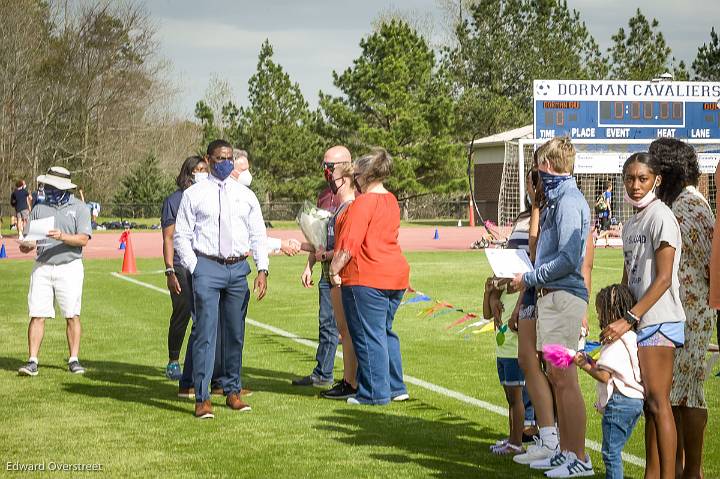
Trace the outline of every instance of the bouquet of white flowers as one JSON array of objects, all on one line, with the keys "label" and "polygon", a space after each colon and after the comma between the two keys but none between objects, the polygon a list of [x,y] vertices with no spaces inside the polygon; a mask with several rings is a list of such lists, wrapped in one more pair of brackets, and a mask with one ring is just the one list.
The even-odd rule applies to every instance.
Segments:
[{"label": "bouquet of white flowers", "polygon": [[327,227],[329,219],[332,217],[332,213],[317,207],[308,201],[305,201],[297,215],[296,220],[299,225],[301,230],[308,242],[310,242],[316,250],[321,248],[326,249],[327,245]]}]

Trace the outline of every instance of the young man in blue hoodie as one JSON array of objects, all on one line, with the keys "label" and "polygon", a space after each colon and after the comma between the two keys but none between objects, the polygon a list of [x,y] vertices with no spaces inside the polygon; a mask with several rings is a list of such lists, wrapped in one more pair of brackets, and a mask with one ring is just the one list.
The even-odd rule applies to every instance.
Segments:
[{"label": "young man in blue hoodie", "polygon": [[[575,157],[575,150],[569,138],[553,138],[538,149],[538,168],[547,202],[541,214],[541,232],[537,247],[535,266],[533,271],[515,277],[513,286],[535,287],[538,293],[537,308],[537,351],[541,352],[545,344],[560,344],[574,350],[578,349],[582,320],[588,306],[588,293],[581,273],[591,218],[589,206],[572,175]],[[572,365],[565,370],[546,364],[548,378],[556,398],[560,443],[553,455],[529,464],[533,469],[547,469],[546,477],[577,477],[593,475],[592,463],[584,448],[586,425],[586,411],[578,380],[576,367]]]}]

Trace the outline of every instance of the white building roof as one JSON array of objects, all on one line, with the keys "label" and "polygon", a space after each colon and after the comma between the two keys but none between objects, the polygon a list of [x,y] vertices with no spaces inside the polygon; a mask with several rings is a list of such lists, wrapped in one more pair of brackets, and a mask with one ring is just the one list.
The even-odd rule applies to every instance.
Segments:
[{"label": "white building roof", "polygon": [[506,131],[482,138],[474,140],[473,145],[473,149],[504,145],[505,142],[517,140],[523,138],[533,138],[533,125],[532,124]]}]

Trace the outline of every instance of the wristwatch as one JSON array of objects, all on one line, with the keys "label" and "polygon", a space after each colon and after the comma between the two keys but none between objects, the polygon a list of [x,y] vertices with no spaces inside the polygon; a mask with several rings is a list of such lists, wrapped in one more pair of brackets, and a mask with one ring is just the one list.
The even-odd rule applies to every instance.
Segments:
[{"label": "wristwatch", "polygon": [[628,310],[624,315],[624,318],[626,322],[632,326],[634,326],[640,319],[635,314]]},{"label": "wristwatch", "polygon": [[262,272],[265,273],[266,278],[268,275],[269,277],[269,271],[266,269],[259,269],[258,272],[258,274]]},{"label": "wristwatch", "polygon": [[166,269],[164,272],[165,276],[168,276],[173,275],[176,273],[173,267],[168,267],[170,268],[166,268]]}]

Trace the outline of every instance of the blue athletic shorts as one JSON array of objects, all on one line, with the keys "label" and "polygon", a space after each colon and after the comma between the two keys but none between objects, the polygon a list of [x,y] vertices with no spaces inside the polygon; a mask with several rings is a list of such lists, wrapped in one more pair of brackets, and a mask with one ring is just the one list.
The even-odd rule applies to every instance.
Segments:
[{"label": "blue athletic shorts", "polygon": [[685,328],[685,322],[668,322],[659,324],[648,326],[637,331],[637,342],[639,347],[666,346],[683,347],[685,340],[684,332]]}]

